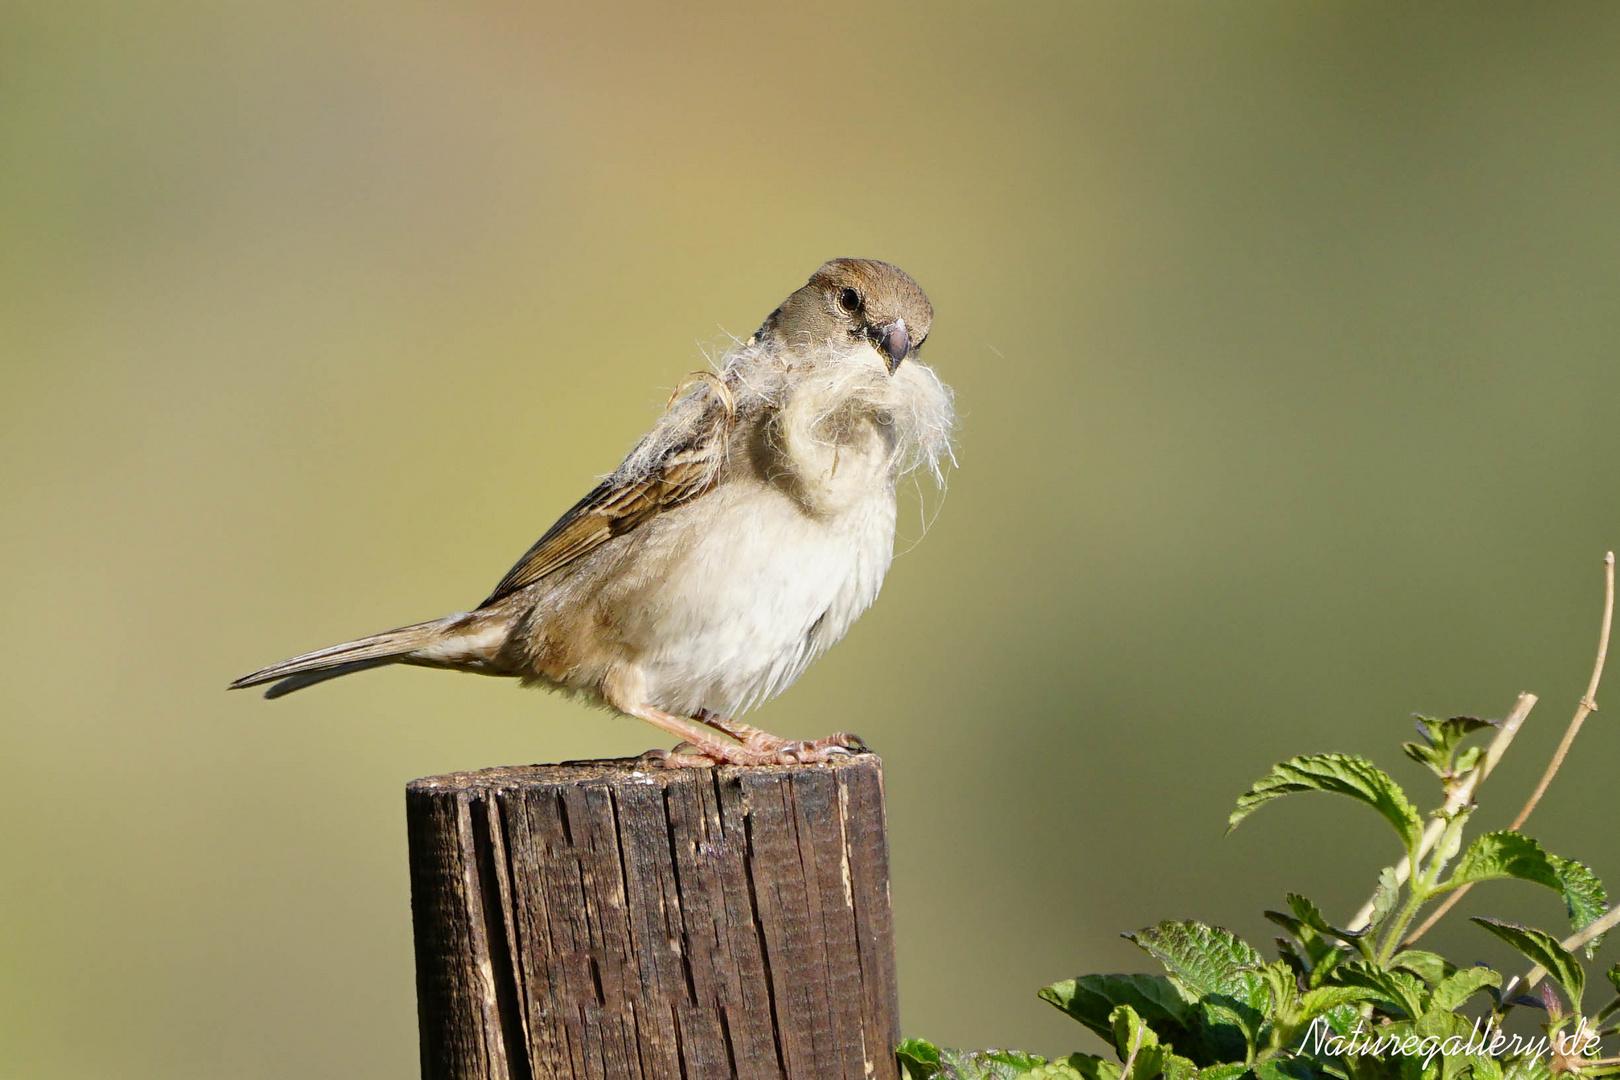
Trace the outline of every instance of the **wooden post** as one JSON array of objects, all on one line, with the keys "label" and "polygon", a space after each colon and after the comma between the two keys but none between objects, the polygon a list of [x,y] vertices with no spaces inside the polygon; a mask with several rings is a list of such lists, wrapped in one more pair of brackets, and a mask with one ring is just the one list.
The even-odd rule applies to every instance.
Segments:
[{"label": "wooden post", "polygon": [[860,754],[837,764],[763,768],[665,769],[630,760],[497,769],[427,778],[408,785],[407,800],[423,1080],[895,1080],[899,1031],[880,759]]}]

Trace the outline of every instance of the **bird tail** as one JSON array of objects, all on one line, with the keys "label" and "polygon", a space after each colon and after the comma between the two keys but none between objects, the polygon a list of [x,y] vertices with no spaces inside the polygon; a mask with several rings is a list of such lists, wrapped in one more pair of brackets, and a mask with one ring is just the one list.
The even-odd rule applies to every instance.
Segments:
[{"label": "bird tail", "polygon": [[[404,627],[346,642],[290,658],[234,680],[229,689],[241,689],[269,683],[276,683],[264,694],[268,698],[276,698],[311,685],[359,671],[401,662],[433,664],[446,661],[448,667],[458,658],[455,640],[469,620],[465,614]],[[418,655],[430,649],[428,655]]]}]

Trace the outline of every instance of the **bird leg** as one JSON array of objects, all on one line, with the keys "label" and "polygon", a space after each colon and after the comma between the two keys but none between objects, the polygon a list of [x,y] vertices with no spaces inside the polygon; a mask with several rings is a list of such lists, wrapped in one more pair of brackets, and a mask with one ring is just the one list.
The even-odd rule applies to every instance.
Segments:
[{"label": "bird leg", "polygon": [[746,747],[758,751],[786,755],[793,761],[826,761],[831,756],[852,752],[862,753],[870,751],[860,736],[841,732],[816,740],[805,741],[785,739],[743,722],[717,714],[707,709],[700,709],[692,718],[739,740]]},{"label": "bird leg", "polygon": [[626,714],[643,720],[683,740],[673,751],[650,750],[643,758],[658,761],[668,767],[701,767],[719,764],[744,764],[748,765],[772,763],[756,752],[717,736],[714,731],[693,721],[648,705],[615,703],[615,707]]},{"label": "bird leg", "polygon": [[[814,742],[798,742],[782,739],[753,727],[727,720],[728,727],[721,727],[706,719],[701,723],[647,705],[614,703],[622,712],[643,720],[683,740],[673,751],[655,750],[643,755],[644,759],[658,762],[666,767],[708,767],[720,764],[749,765],[772,765],[822,762],[850,754],[853,746],[863,750],[865,746],[852,736],[842,735]],[[742,744],[731,742],[718,736],[714,731],[724,731],[739,738]]]}]

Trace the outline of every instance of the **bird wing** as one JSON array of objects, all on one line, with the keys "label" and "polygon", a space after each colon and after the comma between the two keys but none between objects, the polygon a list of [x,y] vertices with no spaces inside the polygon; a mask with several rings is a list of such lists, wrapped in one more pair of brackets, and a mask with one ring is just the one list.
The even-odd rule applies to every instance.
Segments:
[{"label": "bird wing", "polygon": [[567,512],[538,540],[503,578],[481,607],[488,607],[587,554],[614,537],[625,534],[660,513],[697,498],[713,488],[725,457],[730,416],[723,422],[705,425],[663,452],[652,467],[636,475],[615,474],[604,481]]}]

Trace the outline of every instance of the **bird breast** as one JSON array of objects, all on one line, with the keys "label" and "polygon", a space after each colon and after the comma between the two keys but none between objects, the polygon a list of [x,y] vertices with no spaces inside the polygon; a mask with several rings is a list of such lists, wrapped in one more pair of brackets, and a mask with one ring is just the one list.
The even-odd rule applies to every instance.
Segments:
[{"label": "bird breast", "polygon": [[[729,479],[691,506],[694,529],[681,538],[670,537],[672,558],[660,580],[646,582],[638,625],[624,627],[635,644],[650,704],[687,716],[701,708],[732,716],[786,688],[874,602],[892,557],[896,513],[889,446],[878,424],[868,422],[837,443],[814,439],[783,444],[781,432],[756,432],[765,449],[760,467]],[[680,510],[660,523],[685,531]]]}]

